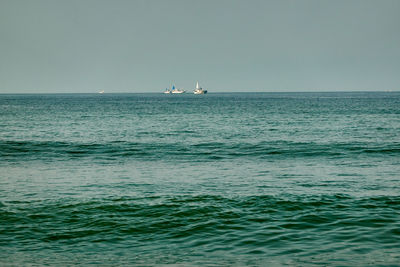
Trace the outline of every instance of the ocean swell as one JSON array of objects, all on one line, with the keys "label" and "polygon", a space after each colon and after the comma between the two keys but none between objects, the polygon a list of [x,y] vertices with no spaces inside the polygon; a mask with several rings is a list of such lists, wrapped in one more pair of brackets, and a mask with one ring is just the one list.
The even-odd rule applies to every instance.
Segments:
[{"label": "ocean swell", "polygon": [[387,156],[398,156],[400,153],[400,144],[396,143],[383,144],[343,143],[315,143],[313,142],[305,143],[282,141],[250,143],[229,143],[217,142],[190,144],[180,143],[150,143],[128,142],[90,143],[82,143],[27,141],[0,141],[0,157],[10,160],[26,159],[42,159],[51,160],[52,158],[69,160],[74,158],[91,157],[103,159],[108,159],[129,158],[143,160],[193,160],[194,158],[206,160],[217,160],[241,158],[257,158],[261,159],[282,157],[286,158],[297,157],[348,157],[358,155],[363,155],[373,154]]}]

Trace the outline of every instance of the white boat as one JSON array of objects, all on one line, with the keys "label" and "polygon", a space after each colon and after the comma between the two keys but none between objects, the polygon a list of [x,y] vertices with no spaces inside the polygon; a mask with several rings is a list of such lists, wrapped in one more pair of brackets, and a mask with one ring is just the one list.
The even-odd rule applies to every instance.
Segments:
[{"label": "white boat", "polygon": [[174,88],[176,87],[174,85],[171,92],[173,94],[181,94],[187,92],[185,90],[181,89]]},{"label": "white boat", "polygon": [[196,84],[196,89],[194,90],[194,94],[206,94],[207,92],[207,90],[203,89],[200,87],[198,81]]},{"label": "white boat", "polygon": [[104,93],[104,90],[102,90],[97,93],[102,94]]},{"label": "white boat", "polygon": [[171,94],[172,93],[171,90],[170,91],[167,87],[166,90],[165,89],[164,94]]}]

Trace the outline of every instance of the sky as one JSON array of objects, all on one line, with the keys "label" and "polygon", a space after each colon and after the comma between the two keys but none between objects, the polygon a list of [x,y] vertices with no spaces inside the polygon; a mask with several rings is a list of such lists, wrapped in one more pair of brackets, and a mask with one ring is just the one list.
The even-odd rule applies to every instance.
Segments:
[{"label": "sky", "polygon": [[400,1],[396,0],[246,0],[64,0],[0,0],[0,93],[88,93],[103,90],[107,93],[118,92],[161,92],[173,85],[190,91],[194,89],[196,81],[209,92],[350,91],[400,91]]}]

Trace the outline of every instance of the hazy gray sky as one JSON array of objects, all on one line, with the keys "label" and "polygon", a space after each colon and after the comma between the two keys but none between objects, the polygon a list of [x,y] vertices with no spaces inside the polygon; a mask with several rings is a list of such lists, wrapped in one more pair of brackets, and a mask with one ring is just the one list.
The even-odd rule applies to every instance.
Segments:
[{"label": "hazy gray sky", "polygon": [[109,92],[160,92],[174,84],[189,90],[194,89],[196,80],[211,92],[234,91],[400,90],[400,0],[337,0],[333,1],[315,0],[278,0],[274,1],[260,0],[235,1],[231,0],[153,0],[0,0],[0,93],[45,92],[95,92],[102,90]]}]

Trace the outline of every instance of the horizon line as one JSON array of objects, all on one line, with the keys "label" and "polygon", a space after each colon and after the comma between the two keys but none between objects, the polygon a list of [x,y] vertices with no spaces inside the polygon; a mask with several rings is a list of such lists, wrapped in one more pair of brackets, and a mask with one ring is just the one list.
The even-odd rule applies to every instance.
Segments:
[{"label": "horizon line", "polygon": [[[325,91],[319,90],[321,91],[313,91],[315,90],[310,91],[304,90],[306,91],[216,91],[208,92],[208,94],[213,94],[217,93],[221,94],[228,93],[338,93],[371,92],[378,92],[385,93],[396,92],[400,92],[400,88],[396,90],[351,90]],[[0,92],[0,95],[7,95],[30,94],[163,94],[163,91],[157,91],[145,92],[106,92],[102,93],[96,92],[4,92]],[[183,95],[189,94],[188,95],[192,94],[192,92],[187,92]]]}]

